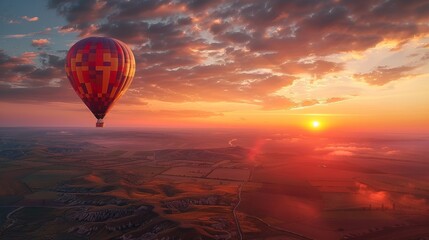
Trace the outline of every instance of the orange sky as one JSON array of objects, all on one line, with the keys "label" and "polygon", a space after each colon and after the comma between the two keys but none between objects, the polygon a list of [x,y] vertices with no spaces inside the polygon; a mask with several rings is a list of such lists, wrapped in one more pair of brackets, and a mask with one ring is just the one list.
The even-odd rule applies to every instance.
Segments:
[{"label": "orange sky", "polygon": [[427,1],[318,1],[308,5],[293,1],[238,1],[234,4],[226,1],[170,1],[151,3],[131,1],[122,4],[98,0],[87,4],[75,3],[74,9],[56,1],[31,8],[18,8],[12,3],[2,3],[2,15],[0,48],[0,126],[93,126],[96,121],[72,90],[63,70],[65,51],[74,43],[85,36],[100,35],[118,38],[131,46],[136,57],[137,69],[134,81],[123,98],[117,102],[105,119],[105,127],[209,127],[308,128],[310,121],[321,121],[320,131],[348,130],[352,131],[429,132],[429,34]]}]

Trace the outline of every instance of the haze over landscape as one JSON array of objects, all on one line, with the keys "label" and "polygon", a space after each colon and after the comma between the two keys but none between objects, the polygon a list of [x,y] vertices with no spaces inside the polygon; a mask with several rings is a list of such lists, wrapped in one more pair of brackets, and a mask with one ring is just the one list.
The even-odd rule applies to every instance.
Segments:
[{"label": "haze over landscape", "polygon": [[[158,1],[80,0],[58,0],[40,1],[0,1],[0,239],[341,239],[429,239],[429,70],[429,1],[423,0],[284,0],[257,1],[247,0],[162,0]],[[127,44],[134,54],[136,72],[127,92],[118,100],[105,118],[105,128],[94,128],[94,117],[74,92],[64,69],[67,51],[76,42],[91,35],[115,38]]]},{"label": "haze over landscape", "polygon": [[426,131],[429,118],[427,90],[429,83],[426,79],[428,72],[428,1],[405,1],[209,1],[58,1],[1,1],[1,64],[0,104],[5,113],[0,120],[1,126],[88,126],[93,120],[71,89],[63,70],[65,53],[71,45],[83,37],[103,35],[120,39],[131,47],[136,58],[136,75],[128,92],[112,110],[106,120],[109,126],[165,126],[268,127],[298,127],[315,113],[334,128],[369,130],[380,129],[384,131],[401,130]]}]

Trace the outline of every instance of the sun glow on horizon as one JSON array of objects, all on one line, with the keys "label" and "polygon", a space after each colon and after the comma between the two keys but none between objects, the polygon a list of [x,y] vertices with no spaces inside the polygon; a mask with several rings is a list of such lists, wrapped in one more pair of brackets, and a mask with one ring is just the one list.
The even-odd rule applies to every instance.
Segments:
[{"label": "sun glow on horizon", "polygon": [[313,121],[312,124],[313,128],[318,128],[320,126],[320,122],[318,121]]},{"label": "sun glow on horizon", "polygon": [[320,130],[321,126],[321,122],[318,120],[314,120],[310,121],[310,128],[313,130]]}]

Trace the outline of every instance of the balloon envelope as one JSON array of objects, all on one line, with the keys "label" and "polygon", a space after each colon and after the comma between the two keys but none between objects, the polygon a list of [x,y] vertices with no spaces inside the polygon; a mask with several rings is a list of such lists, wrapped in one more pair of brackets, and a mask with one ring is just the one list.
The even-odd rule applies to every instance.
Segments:
[{"label": "balloon envelope", "polygon": [[98,119],[103,119],[115,101],[119,99],[125,92],[132,81],[135,71],[135,61],[134,56],[130,48],[124,43],[116,39],[104,37],[89,37],[79,41],[71,47],[67,54],[65,68],[68,78],[74,90],[94,115]]}]

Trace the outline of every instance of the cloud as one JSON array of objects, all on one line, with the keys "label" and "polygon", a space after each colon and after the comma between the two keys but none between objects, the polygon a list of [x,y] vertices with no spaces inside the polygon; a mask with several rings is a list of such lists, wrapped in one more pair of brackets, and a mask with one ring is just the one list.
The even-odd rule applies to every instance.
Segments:
[{"label": "cloud", "polygon": [[157,117],[164,118],[204,118],[218,116],[223,116],[223,114],[221,113],[217,113],[208,111],[194,110],[160,110],[154,112]]},{"label": "cloud", "polygon": [[34,22],[39,20],[39,17],[35,16],[35,17],[22,16],[21,18],[29,22]]},{"label": "cloud", "polygon": [[5,38],[22,38],[34,35],[32,34],[13,34],[11,35],[6,35]]},{"label": "cloud", "polygon": [[[241,0],[234,1],[216,0],[174,0],[146,1],[132,0],[128,1],[112,0],[50,0],[47,5],[65,19],[67,24],[58,28],[60,33],[78,32],[80,36],[99,35],[117,38],[131,45],[137,61],[137,76],[131,87],[138,94],[147,99],[175,102],[210,101],[231,101],[256,105],[265,110],[285,109],[293,107],[330,103],[344,100],[343,97],[327,96],[323,99],[312,99],[300,103],[291,96],[275,96],[278,90],[289,87],[298,79],[321,79],[328,75],[340,74],[345,71],[346,63],[333,61],[329,56],[344,53],[366,51],[385,41],[396,41],[399,49],[408,42],[429,34],[429,28],[426,23],[429,19],[428,4],[424,1],[412,1],[406,4],[400,1],[366,0],[356,2],[344,0],[337,1],[295,0],[286,1],[278,0],[263,1]],[[363,81],[371,85],[381,85],[404,78],[410,74],[412,67],[380,67],[369,73],[350,73],[358,81]],[[33,36],[29,34],[8,37],[22,37]]]},{"label": "cloud", "polygon": [[17,24],[21,23],[21,22],[17,20],[12,19],[7,22],[10,24]]},{"label": "cloud", "polygon": [[[107,12],[110,8],[107,1],[89,0],[80,0],[76,1],[70,0],[52,0],[48,2],[48,7],[52,9],[56,9],[57,13],[65,17],[69,23],[65,28],[76,28],[81,31],[81,35],[85,35],[91,28],[91,22],[104,18]],[[110,3],[118,4],[118,1],[111,1]]]},{"label": "cloud", "polygon": [[387,208],[391,208],[393,205],[393,203],[391,199],[391,195],[388,192],[384,191],[378,191],[369,187],[369,186],[363,183],[357,182],[356,183],[357,191],[356,193],[355,200],[360,204],[368,206],[369,205],[374,208],[380,208],[383,206]]},{"label": "cloud", "polygon": [[285,109],[289,109],[296,106],[296,103],[285,97],[279,96],[271,96],[264,98],[262,104],[262,109],[267,110],[274,110]]},{"label": "cloud", "polygon": [[41,64],[45,67],[50,67],[59,69],[63,69],[65,65],[65,59],[66,58],[55,55],[46,53],[47,52],[40,52],[39,55]]},{"label": "cloud", "polygon": [[31,45],[35,47],[42,47],[46,46],[50,44],[50,41],[47,39],[43,38],[41,39],[34,39],[33,38],[32,43]]},{"label": "cloud", "polygon": [[[214,117],[222,117],[224,113],[203,110],[183,109],[179,109],[175,110],[167,109],[152,110],[146,109],[141,109],[137,110],[132,110],[134,115],[143,117],[146,119],[151,119],[153,118],[158,120],[163,119],[198,119]],[[124,102],[121,98],[121,106]],[[121,110],[129,112],[131,110]],[[116,111],[121,111],[120,109]],[[142,105],[144,104],[140,104],[140,106]]]},{"label": "cloud", "polygon": [[371,85],[377,85],[379,86],[384,85],[388,83],[402,78],[411,75],[408,73],[417,67],[413,66],[405,66],[395,67],[389,68],[385,66],[380,66],[368,73],[356,74],[355,73],[354,77]]},{"label": "cloud", "polygon": [[58,33],[65,34],[70,33],[79,32],[79,30],[71,26],[62,26],[54,28],[56,29]]},{"label": "cloud", "polygon": [[302,101],[300,105],[303,107],[313,106],[314,105],[319,104],[319,101],[316,99],[308,99],[303,101]]},{"label": "cloud", "polygon": [[33,63],[34,59],[38,56],[38,53],[34,52],[25,52],[23,53],[19,56],[10,56],[2,49],[0,49],[0,66],[7,67],[11,67],[9,66],[24,64],[29,64]]},{"label": "cloud", "polygon": [[333,97],[326,99],[326,101],[324,102],[329,103],[333,103],[343,101],[348,99],[349,98],[341,97]]},{"label": "cloud", "polygon": [[43,86],[35,87],[33,84],[33,87],[15,88],[11,88],[7,86],[0,84],[0,101],[15,103],[23,103],[34,102],[38,103],[43,102],[43,103],[54,102],[68,102],[81,103],[80,99],[76,95],[71,87],[69,87],[68,83],[57,87]]},{"label": "cloud", "polygon": [[352,156],[359,155],[371,152],[371,153],[374,152],[374,148],[369,147],[355,144],[354,143],[350,143],[348,144],[332,144],[322,147],[315,148],[315,151],[318,151],[325,152],[327,156],[345,156],[347,157]]},{"label": "cloud", "polygon": [[423,211],[427,211],[429,207],[426,199],[412,194],[402,194],[395,192],[382,191],[374,189],[368,185],[360,182],[356,182],[356,193],[355,200],[359,204],[370,206],[375,209],[379,208],[392,209],[396,208],[399,209],[411,209]]},{"label": "cloud", "polygon": [[371,155],[384,157],[387,156],[397,156],[402,153],[400,150],[387,146],[380,145],[375,143],[375,144],[370,146],[361,144],[353,143],[339,143],[335,144],[329,144],[325,146],[316,148],[313,150],[324,153],[328,156],[360,156]]},{"label": "cloud", "polygon": [[17,34],[7,35],[3,38],[21,38],[33,36],[38,35],[45,35],[51,32],[52,28],[45,28],[44,30],[36,32],[27,33],[21,34]]},{"label": "cloud", "polygon": [[343,70],[343,64],[341,63],[332,62],[323,60],[315,60],[317,61],[309,62],[294,62],[290,61],[281,65],[279,67],[282,72],[290,74],[301,74],[305,73],[310,74],[318,78],[330,73],[338,72],[342,70]]},{"label": "cloud", "polygon": [[[77,100],[67,97],[73,92],[66,80],[64,70],[62,65],[64,61],[61,57],[44,53],[26,52],[19,56],[9,56],[4,50],[0,49],[0,99],[3,101],[17,102],[24,101],[41,101],[45,102],[54,101],[64,101]],[[64,96],[63,100],[60,96]]]}]

